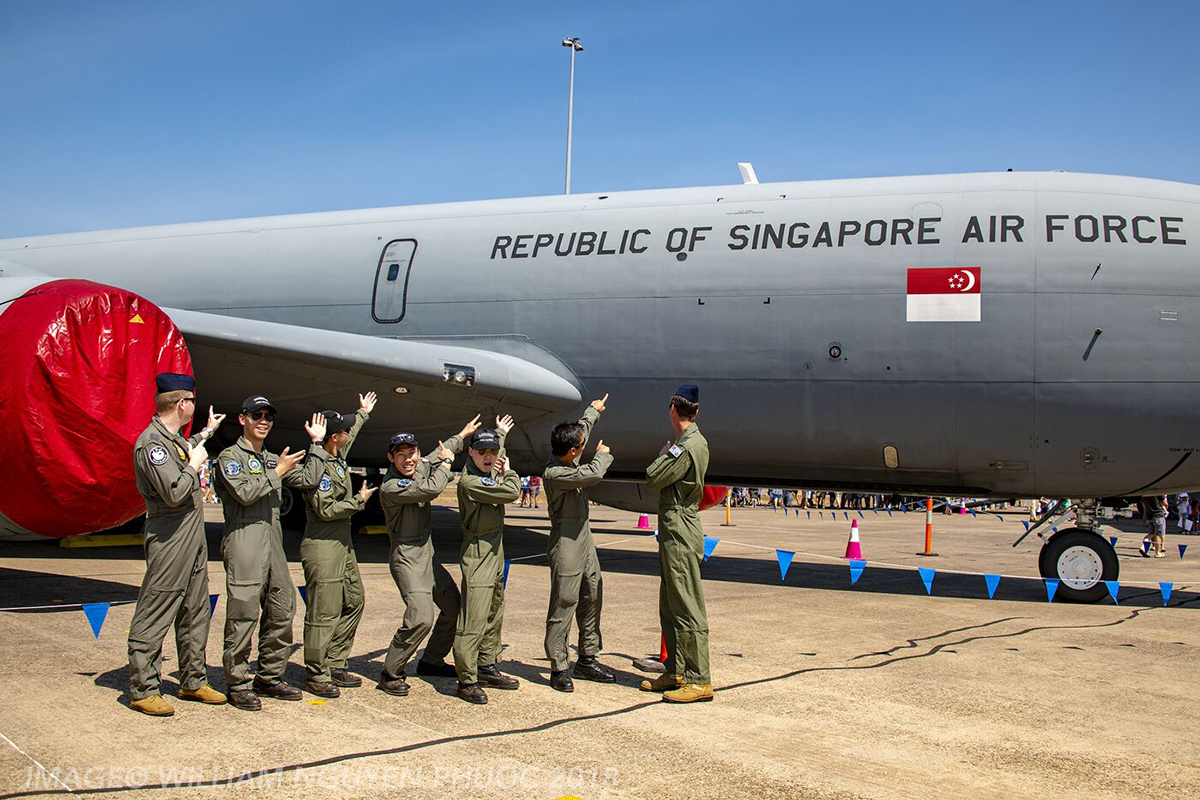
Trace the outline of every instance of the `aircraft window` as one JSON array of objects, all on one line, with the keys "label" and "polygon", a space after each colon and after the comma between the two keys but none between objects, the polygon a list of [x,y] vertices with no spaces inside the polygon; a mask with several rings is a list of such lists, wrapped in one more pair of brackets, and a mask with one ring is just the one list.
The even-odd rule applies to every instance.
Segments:
[{"label": "aircraft window", "polygon": [[372,316],[375,321],[381,323],[395,323],[402,320],[406,312],[408,284],[411,273],[411,266],[417,243],[415,239],[396,239],[387,243],[382,251],[377,265],[372,302]]},{"label": "aircraft window", "polygon": [[896,446],[888,445],[883,448],[884,460],[886,467],[893,469],[898,468],[898,452]]}]

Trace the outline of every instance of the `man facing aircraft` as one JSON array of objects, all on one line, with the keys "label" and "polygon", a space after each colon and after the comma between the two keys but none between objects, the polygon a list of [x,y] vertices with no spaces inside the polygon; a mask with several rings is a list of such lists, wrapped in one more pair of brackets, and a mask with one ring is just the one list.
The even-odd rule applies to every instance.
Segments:
[{"label": "man facing aircraft", "polygon": [[679,387],[668,403],[668,416],[677,438],[664,446],[658,458],[647,467],[647,487],[659,491],[660,620],[668,651],[665,673],[657,679],[642,681],[641,690],[663,692],[663,700],[681,703],[713,700],[713,690],[709,668],[708,624],[700,571],[703,558],[704,536],[698,510],[709,460],[708,444],[695,423],[699,408],[699,388],[688,383]]}]

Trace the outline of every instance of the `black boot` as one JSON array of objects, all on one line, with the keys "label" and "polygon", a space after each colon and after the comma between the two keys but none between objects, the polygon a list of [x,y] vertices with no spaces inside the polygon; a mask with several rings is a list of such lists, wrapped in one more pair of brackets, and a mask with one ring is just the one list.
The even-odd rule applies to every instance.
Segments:
[{"label": "black boot", "polygon": [[303,694],[301,690],[282,681],[277,681],[273,683],[269,684],[261,682],[256,678],[253,683],[253,691],[256,695],[263,696],[286,701],[297,701],[302,699]]},{"label": "black boot", "polygon": [[615,674],[597,661],[594,657],[580,657],[576,664],[574,672],[575,677],[586,680],[605,683],[613,683],[616,679]]},{"label": "black boot", "polygon": [[478,676],[480,682],[490,687],[506,690],[516,690],[519,686],[519,680],[500,673],[495,665],[481,666],[478,667]]},{"label": "black boot", "polygon": [[304,689],[310,693],[325,698],[336,698],[340,696],[339,690],[333,683],[326,681],[315,681],[310,679],[306,681]]},{"label": "black boot", "polygon": [[406,675],[402,672],[398,678],[391,678],[386,673],[382,674],[378,683],[377,688],[389,694],[402,697],[408,695],[410,688],[406,681]]},{"label": "black boot", "polygon": [[330,671],[333,684],[340,687],[354,688],[362,686],[362,679],[355,675],[349,673],[344,669],[334,669]]},{"label": "black boot", "polygon": [[261,701],[257,695],[252,691],[247,689],[230,690],[227,698],[230,705],[241,710],[250,711],[260,711],[262,707]]},{"label": "black boot", "polygon": [[464,684],[459,682],[457,693],[460,698],[472,704],[487,704],[488,700],[486,693],[478,683]]},{"label": "black boot", "polygon": [[562,692],[569,693],[574,691],[574,685],[569,670],[563,670],[559,671],[552,671],[551,675],[550,684],[553,689]]}]

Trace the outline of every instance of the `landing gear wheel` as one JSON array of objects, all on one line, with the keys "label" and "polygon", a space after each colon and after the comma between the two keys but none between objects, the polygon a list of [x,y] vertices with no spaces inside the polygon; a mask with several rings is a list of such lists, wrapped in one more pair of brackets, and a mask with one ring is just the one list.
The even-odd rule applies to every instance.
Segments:
[{"label": "landing gear wheel", "polygon": [[1119,564],[1117,556],[1111,544],[1095,533],[1085,529],[1073,528],[1054,534],[1043,547],[1039,556],[1039,567],[1042,577],[1061,581],[1054,599],[1084,603],[1097,602],[1108,595],[1104,581],[1116,581],[1119,574]]},{"label": "landing gear wheel", "polygon": [[281,495],[280,516],[281,526],[284,530],[301,532],[305,529],[306,519],[303,502],[300,492],[284,485]]}]

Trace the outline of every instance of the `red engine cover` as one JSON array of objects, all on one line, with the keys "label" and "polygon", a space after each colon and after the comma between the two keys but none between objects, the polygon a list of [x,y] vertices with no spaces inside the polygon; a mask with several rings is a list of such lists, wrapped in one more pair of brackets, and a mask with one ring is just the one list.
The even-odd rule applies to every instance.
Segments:
[{"label": "red engine cover", "polygon": [[728,491],[727,487],[713,486],[704,486],[703,493],[699,508],[701,512],[716,505],[724,503]]},{"label": "red engine cover", "polygon": [[155,376],[160,372],[192,373],[191,360],[181,333],[161,309],[131,292],[83,280],[56,280],[37,287],[10,304],[0,315],[0,496],[0,511],[16,524],[44,536],[63,537],[106,529],[127,522],[146,510],[133,480],[132,446],[154,414]]}]

